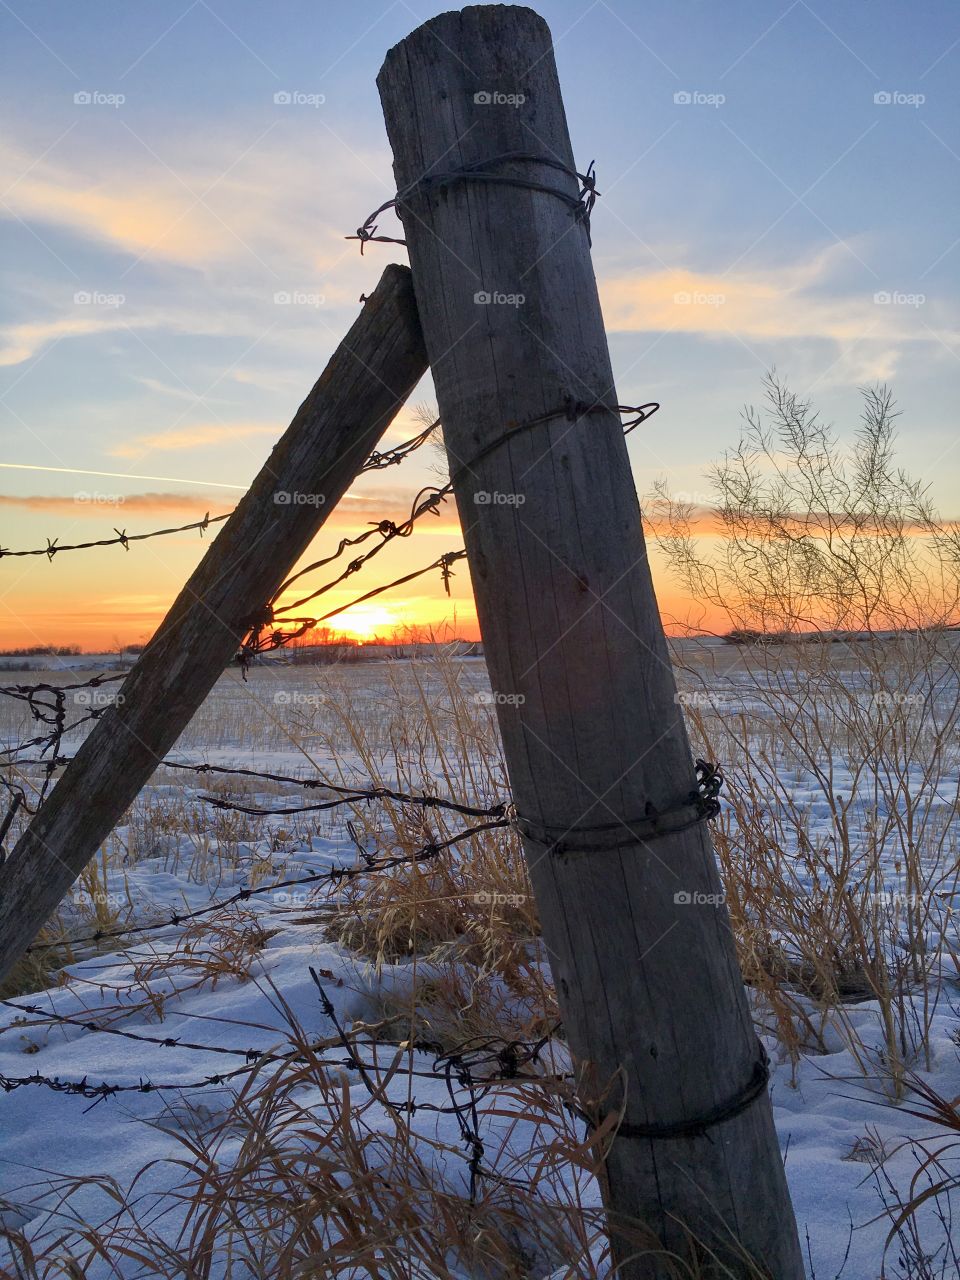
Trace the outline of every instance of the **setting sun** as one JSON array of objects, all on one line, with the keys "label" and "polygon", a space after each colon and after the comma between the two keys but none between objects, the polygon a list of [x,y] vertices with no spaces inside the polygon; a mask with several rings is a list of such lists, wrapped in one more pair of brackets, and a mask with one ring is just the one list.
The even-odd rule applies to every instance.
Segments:
[{"label": "setting sun", "polygon": [[334,624],[337,631],[361,643],[391,634],[397,626],[401,624],[401,620],[395,611],[383,606],[370,604],[355,606],[336,616]]}]

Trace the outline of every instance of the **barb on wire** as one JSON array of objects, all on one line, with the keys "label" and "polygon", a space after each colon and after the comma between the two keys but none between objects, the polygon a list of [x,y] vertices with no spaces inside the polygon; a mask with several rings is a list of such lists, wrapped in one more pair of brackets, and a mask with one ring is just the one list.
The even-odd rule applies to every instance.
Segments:
[{"label": "barb on wire", "polygon": [[440,420],[436,419],[415,437],[383,452],[373,451],[365,464],[361,467],[361,474],[374,470],[382,469],[402,463],[408,456],[425,444],[440,425]]},{"label": "barb on wire", "polygon": [[[31,1022],[17,1021],[0,1028],[0,1032],[35,1027],[52,1023],[166,1048],[215,1053],[243,1057],[248,1063],[264,1059],[280,1060],[284,1055],[275,1055],[269,1050],[240,1048],[196,1043],[176,1037],[155,1037],[107,1025],[90,1018],[72,1017],[32,1004],[25,1004],[7,999],[0,999],[1,1006],[29,1015],[35,1020]],[[328,1047],[325,1042],[314,1047]]]},{"label": "barb on wire", "polygon": [[[278,783],[287,783],[306,789],[320,789],[330,791],[344,798],[339,803],[391,800],[399,803],[444,810],[470,817],[506,817],[511,807],[507,801],[486,807],[468,805],[435,795],[403,792],[382,786],[364,788],[335,784],[321,778],[306,778],[247,768],[215,765],[206,763],[194,764],[163,759],[158,767],[201,775],[212,774],[249,778]],[[58,756],[54,762],[56,768],[68,764],[71,757]],[[199,797],[214,804],[233,804],[218,797]],[[278,810],[263,810],[265,814],[286,812]]]},{"label": "barb on wire", "polygon": [[424,808],[442,809],[468,816],[505,817],[509,807],[506,801],[490,808],[480,808],[460,804],[430,795],[408,795],[385,788],[358,789],[352,792],[345,788],[346,793],[335,799],[314,804],[273,808],[247,805],[218,796],[200,794],[199,799],[217,809],[242,813],[249,816],[288,816],[301,813],[321,812],[342,806],[387,799]]},{"label": "barb on wire", "polygon": [[0,695],[27,702],[32,708],[34,703],[43,706],[40,696],[44,692],[55,696],[60,693],[71,694],[78,690],[95,689],[105,684],[126,680],[126,673],[111,675],[101,674],[86,680],[63,685],[53,685],[45,682],[25,683],[4,686],[0,686]]},{"label": "barb on wire", "polygon": [[[383,1089],[371,1075],[371,1065],[364,1062],[354,1051],[350,1036],[339,1020],[333,1002],[329,999],[315,970],[311,966],[310,974],[318,989],[323,1013],[331,1021],[350,1060],[370,1098],[399,1115],[413,1115],[418,1111],[427,1110],[454,1115],[466,1150],[470,1179],[470,1201],[475,1204],[480,1179],[486,1177],[504,1183],[512,1181],[483,1166],[485,1148],[480,1132],[480,1106],[489,1090],[499,1085],[526,1082],[546,1086],[566,1083],[573,1080],[572,1073],[548,1075],[523,1070],[539,1063],[543,1051],[562,1025],[558,1023],[535,1042],[505,1041],[499,1038],[476,1038],[446,1050],[436,1042],[413,1040],[405,1042],[408,1049],[433,1054],[432,1075],[444,1078],[450,1105],[446,1107],[420,1103],[415,1097],[397,1101],[387,1097]],[[478,1076],[474,1073],[480,1065],[496,1063],[498,1070]],[[466,1097],[457,1096],[460,1089]]]},{"label": "barb on wire", "polygon": [[[5,772],[0,772],[0,784],[12,798],[15,805],[24,809],[28,816],[35,816],[46,797],[52,784],[54,771],[65,760],[60,751],[63,738],[85,724],[96,720],[108,710],[108,706],[92,707],[74,721],[67,722],[64,695],[60,692],[52,705],[29,702],[37,721],[50,725],[50,732],[22,741],[11,747],[0,748],[0,769],[19,769],[28,764],[44,767],[44,776],[33,803],[28,799],[25,787],[8,778]],[[20,753],[33,747],[40,747],[40,758],[31,760],[20,759]],[[4,834],[8,829],[13,816],[9,814],[3,825]]]},{"label": "barb on wire", "polygon": [[384,799],[431,808],[440,808],[469,817],[505,817],[509,806],[505,803],[486,807],[475,807],[430,794],[407,793],[380,786],[365,789],[332,783],[322,778],[305,778],[246,768],[206,764],[193,764],[163,760],[163,767],[195,773],[199,775],[210,773],[221,775],[248,777],[279,783],[289,783],[305,789],[320,789],[329,791],[349,798],[348,802],[358,799],[374,801]]},{"label": "barb on wire", "polygon": [[[46,682],[24,683],[0,687],[0,695],[22,702],[27,706],[35,723],[49,726],[49,732],[20,742],[14,746],[0,748],[0,767],[23,764],[16,758],[26,749],[39,746],[42,760],[31,762],[44,765],[45,775],[33,805],[28,798],[25,787],[4,776],[0,776],[0,783],[11,796],[15,807],[22,807],[29,816],[35,815],[49,790],[64,736],[86,723],[97,719],[106,711],[109,704],[89,707],[83,715],[68,724],[66,703],[68,696],[80,702],[84,691],[96,689],[105,684],[125,680],[125,675],[99,675],[90,679],[65,685],[54,685]],[[8,813],[3,825],[2,841],[12,821],[12,813]],[[49,752],[49,759],[42,759]]]}]

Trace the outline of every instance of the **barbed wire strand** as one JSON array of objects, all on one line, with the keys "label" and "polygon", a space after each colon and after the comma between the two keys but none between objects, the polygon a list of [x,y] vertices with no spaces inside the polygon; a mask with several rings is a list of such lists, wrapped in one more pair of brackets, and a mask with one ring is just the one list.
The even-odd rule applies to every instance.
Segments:
[{"label": "barbed wire strand", "polygon": [[[212,517],[208,511],[201,520],[178,526],[134,534],[114,527],[116,537],[71,544],[60,544],[58,538],[48,539],[45,547],[17,550],[0,547],[0,558],[46,556],[51,562],[58,553],[118,545],[129,551],[130,543],[196,530],[200,532],[201,537],[210,526],[228,520],[233,511]],[[434,423],[417,435],[388,450],[373,452],[361,467],[359,474],[382,469],[399,464],[424,444],[438,424]]]},{"label": "barbed wire strand", "polygon": [[337,884],[366,875],[431,861],[456,844],[490,830],[510,827],[511,819],[503,818],[472,826],[438,841],[429,841],[413,852],[379,860],[374,854],[361,851],[362,864],[351,866],[338,865],[319,872],[286,879],[254,888],[244,887],[232,894],[195,910],[172,912],[166,919],[147,924],[130,925],[112,929],[100,929],[86,935],[33,944],[26,948],[24,954],[44,952],[61,947],[100,942],[179,926],[259,896],[306,885]]}]

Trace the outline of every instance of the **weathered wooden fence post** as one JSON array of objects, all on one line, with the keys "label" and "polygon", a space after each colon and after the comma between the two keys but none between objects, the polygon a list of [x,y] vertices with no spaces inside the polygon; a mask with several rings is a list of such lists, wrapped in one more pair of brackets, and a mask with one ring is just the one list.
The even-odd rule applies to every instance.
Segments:
[{"label": "weathered wooden fence post", "polygon": [[122,686],[123,704],[113,704],[97,723],[0,870],[0,978],[18,959],[181,733],[234,654],[241,639],[339,501],[402,404],[426,370],[426,355],[407,267],[390,266],[254,482],[175,601],[159,629]]},{"label": "weathered wooden fence post", "polygon": [[[695,774],[646,558],[635,490],[616,406],[617,401],[548,27],[531,9],[497,5],[441,14],[392,48],[378,77],[418,302],[455,484],[493,689],[506,756],[543,929],[571,1048],[603,1080],[618,1079],[626,1121],[608,1156],[605,1194],[611,1222],[640,1222],[682,1253],[691,1233],[723,1258],[729,1275],[749,1274],[736,1250],[745,1249],[778,1280],[799,1280],[804,1272],[765,1082],[765,1068],[741,980],[707,828],[691,800]],[[621,1239],[619,1276],[645,1279],[669,1274],[665,1260],[639,1256]]]}]

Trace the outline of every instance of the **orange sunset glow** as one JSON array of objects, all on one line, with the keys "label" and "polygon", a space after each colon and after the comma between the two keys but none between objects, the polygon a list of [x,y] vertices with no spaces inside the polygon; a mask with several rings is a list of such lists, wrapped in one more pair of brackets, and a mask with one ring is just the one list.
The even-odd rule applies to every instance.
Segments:
[{"label": "orange sunset glow", "polygon": [[[28,39],[32,75],[50,79],[0,145],[11,269],[8,315],[0,325],[0,399],[5,445],[0,464],[0,549],[36,556],[0,556],[0,648],[74,644],[92,652],[148,640],[217,532],[215,528],[73,553],[56,548],[175,527],[228,512],[245,493],[390,261],[406,261],[403,244],[372,244],[363,255],[351,235],[361,217],[391,196],[391,159],[377,97],[357,89],[373,83],[383,49],[404,33],[403,5],[381,13],[382,30],[353,31],[353,11],[304,17],[310,32],[331,21],[336,55],[322,85],[310,87],[317,68],[295,41],[272,61],[250,53],[261,35],[235,40],[201,3],[139,45],[130,31],[91,24],[86,60],[66,84],[58,38]],[[737,440],[743,406],[759,402],[764,372],[776,368],[851,439],[859,414],[858,387],[887,381],[911,415],[897,445],[906,470],[931,483],[933,504],[952,516],[960,471],[951,387],[958,331],[953,203],[942,178],[951,121],[946,81],[917,109],[873,98],[883,76],[844,103],[846,131],[834,139],[833,88],[865,70],[801,5],[729,62],[732,80],[703,107],[683,91],[679,50],[648,68],[665,79],[650,95],[641,131],[579,83],[577,39],[588,36],[602,56],[650,53],[625,34],[632,21],[601,5],[591,16],[564,14],[557,51],[581,145],[597,156],[599,187],[592,255],[619,401],[661,403],[660,412],[627,438],[630,461],[641,498],[662,480],[700,509],[697,533],[710,537],[708,468]],[[360,641],[431,627],[478,638],[468,567],[461,561],[448,585],[432,573],[348,610],[370,587],[404,576],[463,545],[455,511],[450,503],[376,558],[376,566],[331,588],[317,612],[345,611],[325,624]],[[428,445],[397,468],[360,477],[303,559],[322,558],[381,519],[404,520],[419,489],[439,482],[440,456]],[[728,622],[681,591],[653,537],[648,551],[666,629],[722,630]],[[821,87],[794,86],[798,103],[771,115],[761,74],[763,49],[781,37]],[[386,431],[381,449],[414,437],[437,412],[429,373]],[[215,48],[216,86],[181,64],[207,41]],[[885,177],[891,158],[917,172],[896,194]],[[97,102],[76,94],[85,76],[104,79]],[[315,108],[290,101],[294,68]],[[678,199],[695,174],[711,199]],[[393,213],[383,213],[381,234],[398,235]],[[939,193],[918,204],[911,190]]]}]

